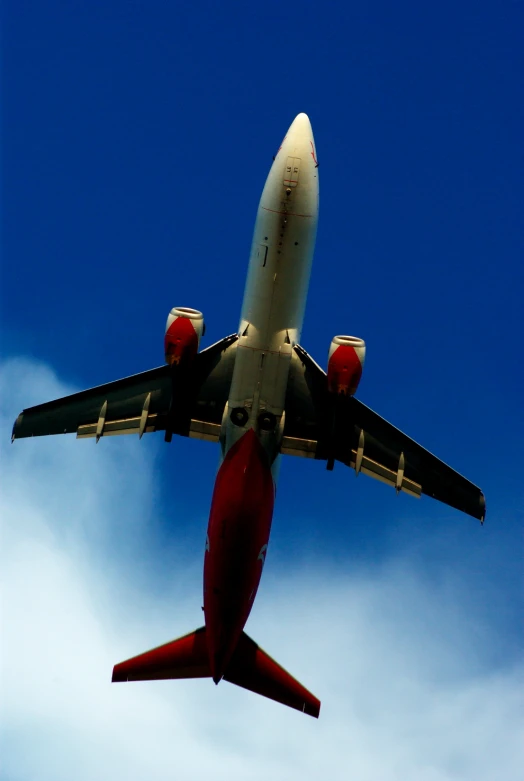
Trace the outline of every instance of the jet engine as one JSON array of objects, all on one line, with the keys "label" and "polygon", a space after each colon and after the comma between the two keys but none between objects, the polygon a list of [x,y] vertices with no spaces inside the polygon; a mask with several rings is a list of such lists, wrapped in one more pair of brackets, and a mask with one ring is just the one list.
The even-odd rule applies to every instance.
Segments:
[{"label": "jet engine", "polygon": [[356,392],[362,373],[366,349],[364,340],[357,337],[340,335],[334,337],[329,348],[327,379],[329,392],[335,394],[352,395]]},{"label": "jet engine", "polygon": [[203,315],[200,311],[194,309],[182,307],[173,307],[170,312],[167,319],[164,343],[166,363],[170,365],[186,364],[194,358],[198,351],[200,340],[205,331]]}]

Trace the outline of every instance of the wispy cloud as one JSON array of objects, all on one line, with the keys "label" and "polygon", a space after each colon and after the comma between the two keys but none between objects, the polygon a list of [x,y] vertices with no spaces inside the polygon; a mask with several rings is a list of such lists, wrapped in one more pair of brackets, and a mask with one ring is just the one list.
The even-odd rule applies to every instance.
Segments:
[{"label": "wispy cloud", "polygon": [[460,573],[446,577],[447,588],[437,593],[418,566],[399,557],[378,569],[344,573],[320,561],[317,566],[291,562],[287,574],[264,580],[248,632],[323,701],[319,722],[225,683],[215,687],[208,681],[110,684],[112,664],[194,628],[201,622],[201,561],[189,562],[174,548],[176,574],[159,595],[147,529],[152,509],[154,447],[129,437],[95,445],[65,437],[8,444],[10,427],[20,407],[20,388],[32,388],[21,403],[25,406],[70,392],[46,367],[21,360],[4,365],[2,375],[2,565],[3,581],[1,690],[2,704],[2,778],[63,781],[90,779],[201,779],[208,774],[216,779],[355,779],[359,781],[517,780],[524,765],[520,744],[524,725],[522,698],[523,669],[509,663],[493,667],[489,650],[496,640],[489,616],[461,599]]}]

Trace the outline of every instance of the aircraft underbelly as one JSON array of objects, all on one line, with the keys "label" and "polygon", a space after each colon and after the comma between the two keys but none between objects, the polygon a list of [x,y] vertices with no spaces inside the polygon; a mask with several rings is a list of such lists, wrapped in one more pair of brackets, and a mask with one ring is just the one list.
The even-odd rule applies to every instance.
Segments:
[{"label": "aircraft underbelly", "polygon": [[210,665],[215,682],[223,675],[249,614],[259,583],[270,533],[280,446],[284,424],[284,406],[293,346],[298,342],[303,319],[315,240],[318,208],[318,180],[316,162],[311,158],[312,138],[309,121],[299,117],[283,143],[267,178],[257,213],[229,398],[224,410],[221,429],[222,458],[216,480],[209,521],[204,570],[204,601]]},{"label": "aircraft underbelly", "polygon": [[251,428],[229,450],[220,467],[215,483],[208,527],[204,568],[204,607],[208,634],[209,658],[213,677],[221,677],[249,615],[259,584],[270,534],[275,492],[268,456],[255,432]]},{"label": "aircraft underbelly", "polygon": [[223,455],[250,427],[256,430],[272,464],[278,455],[283,423],[284,404],[293,345],[298,343],[302,326],[316,235],[318,208],[318,172],[311,157],[310,126],[305,131],[286,138],[269,174],[260,200],[254,232],[239,331],[239,338],[229,398],[222,426],[222,441]]}]

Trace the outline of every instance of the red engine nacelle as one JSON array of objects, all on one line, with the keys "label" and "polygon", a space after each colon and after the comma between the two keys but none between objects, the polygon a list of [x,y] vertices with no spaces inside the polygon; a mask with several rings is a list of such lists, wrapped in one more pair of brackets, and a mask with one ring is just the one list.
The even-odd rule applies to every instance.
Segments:
[{"label": "red engine nacelle", "polygon": [[329,351],[327,378],[329,391],[334,394],[353,395],[356,391],[361,378],[366,349],[364,340],[351,336],[334,336]]},{"label": "red engine nacelle", "polygon": [[203,315],[200,311],[183,307],[174,307],[170,312],[167,319],[164,343],[166,363],[170,365],[178,365],[188,363],[194,358],[198,351],[200,340],[205,330]]}]

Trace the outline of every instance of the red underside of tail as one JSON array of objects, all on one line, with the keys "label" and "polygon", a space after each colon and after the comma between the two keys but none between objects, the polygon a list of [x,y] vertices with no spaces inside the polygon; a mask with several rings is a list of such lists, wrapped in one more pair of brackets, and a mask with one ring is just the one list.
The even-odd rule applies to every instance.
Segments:
[{"label": "red underside of tail", "polygon": [[[224,679],[237,685],[317,718],[320,710],[320,701],[279,665],[243,632],[225,672]],[[116,665],[113,671],[113,682],[145,680],[211,677],[205,626],[190,634]]]}]

